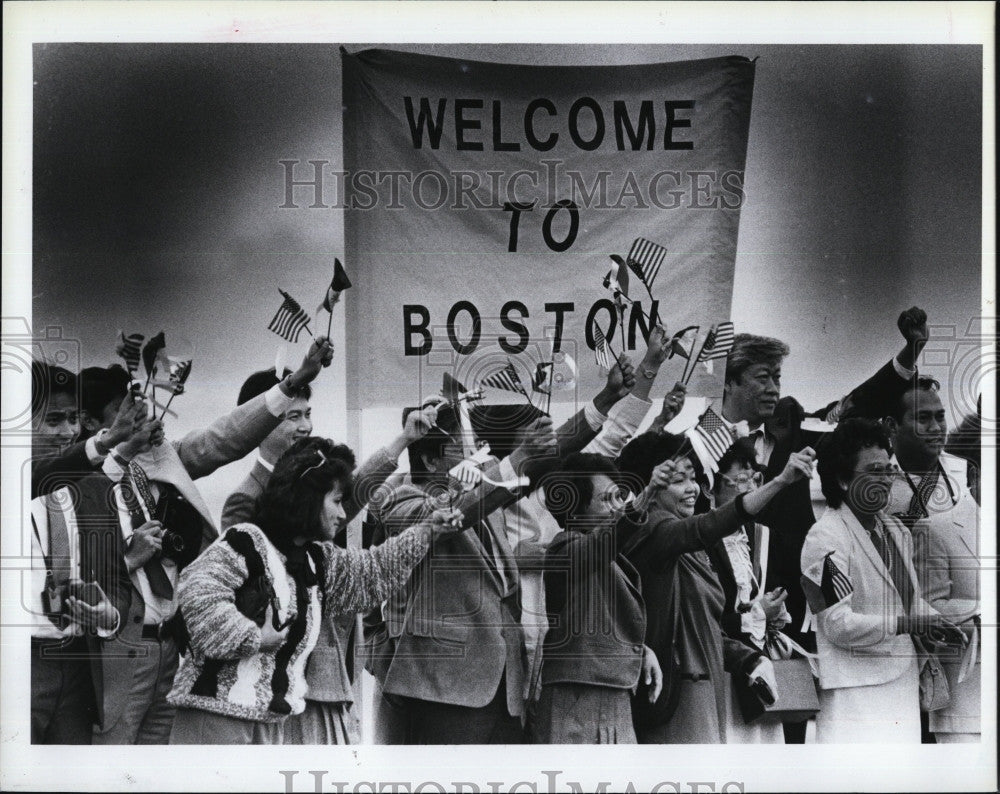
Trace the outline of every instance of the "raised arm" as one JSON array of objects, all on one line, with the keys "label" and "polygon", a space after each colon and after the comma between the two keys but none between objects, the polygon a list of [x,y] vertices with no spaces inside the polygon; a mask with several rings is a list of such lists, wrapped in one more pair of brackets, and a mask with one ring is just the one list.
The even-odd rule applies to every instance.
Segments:
[{"label": "raised arm", "polygon": [[406,583],[413,569],[425,555],[433,538],[440,534],[457,531],[461,519],[456,511],[435,511],[429,518],[376,546],[364,550],[342,549],[329,542],[323,543],[326,575],[324,609],[331,614],[351,614],[375,608]]},{"label": "raised arm", "polygon": [[206,428],[192,431],[174,444],[176,452],[192,480],[207,476],[222,466],[242,458],[255,449],[278,425],[284,412],[299,389],[313,380],[322,368],[332,362],[332,344],[324,337],[316,337],[299,368],[267,392],[252,399],[216,420]]}]

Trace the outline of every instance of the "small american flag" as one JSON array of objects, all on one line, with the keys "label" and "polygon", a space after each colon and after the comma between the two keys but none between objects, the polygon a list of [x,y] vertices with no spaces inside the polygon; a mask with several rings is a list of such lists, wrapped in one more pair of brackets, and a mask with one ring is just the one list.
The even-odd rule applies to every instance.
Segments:
[{"label": "small american flag", "polygon": [[599,326],[594,325],[594,346],[596,362],[599,366],[610,371],[613,365],[609,348],[607,341],[602,331]]},{"label": "small american flag", "polygon": [[141,350],[145,335],[136,333],[125,336],[122,330],[119,333],[119,342],[116,349],[118,355],[122,357],[125,361],[127,369],[130,375],[134,375],[138,369],[141,359]]},{"label": "small american flag", "polygon": [[730,320],[712,327],[707,336],[697,361],[704,363],[712,360],[726,357],[733,346],[735,338],[734,325]]},{"label": "small american flag", "polygon": [[283,297],[283,301],[274,317],[267,328],[291,343],[296,343],[303,329],[307,329],[310,318],[293,298],[283,291],[278,289]]},{"label": "small american flag", "polygon": [[[829,551],[821,561],[811,566],[801,577],[801,583],[810,608],[814,614],[818,614],[843,600],[853,592],[853,587],[848,577],[841,571],[832,558],[833,552]],[[819,583],[814,578],[819,572]]]},{"label": "small american flag", "polygon": [[646,287],[647,291],[651,291],[653,283],[663,262],[668,249],[641,237],[635,240],[626,260],[629,268],[638,275]]},{"label": "small american flag", "polygon": [[508,362],[504,368],[486,377],[480,382],[480,386],[487,386],[513,392],[519,393],[527,397],[528,396],[512,363]]},{"label": "small american flag", "polygon": [[720,417],[709,407],[702,416],[694,429],[704,443],[705,447],[716,463],[720,460],[736,440],[736,436]]}]

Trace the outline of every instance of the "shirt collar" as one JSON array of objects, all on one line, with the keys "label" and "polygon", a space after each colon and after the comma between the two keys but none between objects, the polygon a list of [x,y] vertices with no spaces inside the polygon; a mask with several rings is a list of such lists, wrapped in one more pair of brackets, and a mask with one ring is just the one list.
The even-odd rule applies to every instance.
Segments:
[{"label": "shirt collar", "polygon": [[267,462],[258,452],[257,458],[257,462],[270,473],[273,473],[274,468],[274,464]]}]

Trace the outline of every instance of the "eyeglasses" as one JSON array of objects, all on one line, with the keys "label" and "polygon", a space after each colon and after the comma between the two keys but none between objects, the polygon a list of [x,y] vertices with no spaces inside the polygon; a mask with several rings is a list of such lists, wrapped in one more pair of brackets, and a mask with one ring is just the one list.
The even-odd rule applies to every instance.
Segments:
[{"label": "eyeglasses", "polygon": [[760,486],[763,480],[763,474],[759,472],[740,471],[734,479],[726,475],[721,475],[721,479],[724,483],[733,488],[738,488],[745,487],[751,483],[756,486]]}]

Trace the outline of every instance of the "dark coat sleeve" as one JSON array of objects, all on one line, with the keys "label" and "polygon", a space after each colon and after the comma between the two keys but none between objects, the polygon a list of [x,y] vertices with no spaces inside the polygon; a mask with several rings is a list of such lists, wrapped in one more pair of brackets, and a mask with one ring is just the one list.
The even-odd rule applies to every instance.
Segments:
[{"label": "dark coat sleeve", "polygon": [[61,455],[34,459],[31,464],[31,499],[51,493],[61,487],[94,473],[98,470],[90,461],[86,452],[86,441],[81,441],[72,445]]},{"label": "dark coat sleeve", "polygon": [[656,567],[665,565],[672,559],[684,553],[710,548],[724,537],[737,530],[748,517],[742,506],[742,494],[734,500],[707,513],[694,515],[684,520],[669,516],[660,519],[650,526],[634,526],[634,532],[623,552],[631,559],[644,558],[649,565]]}]

